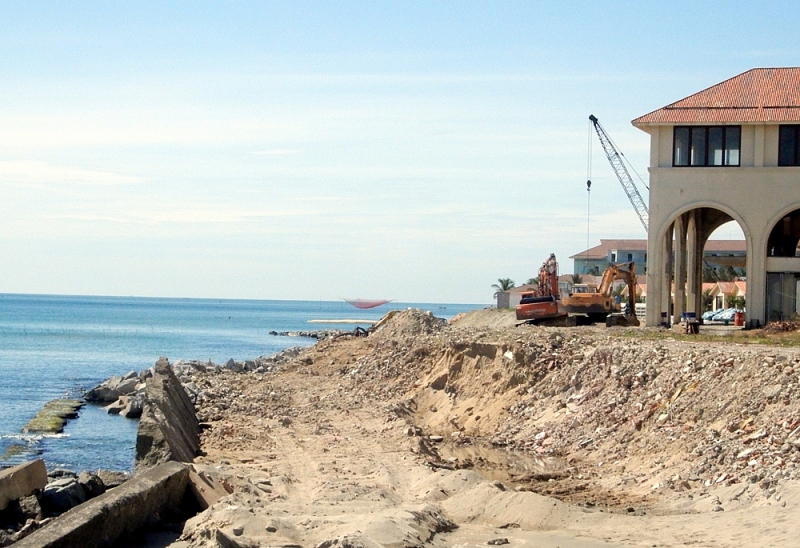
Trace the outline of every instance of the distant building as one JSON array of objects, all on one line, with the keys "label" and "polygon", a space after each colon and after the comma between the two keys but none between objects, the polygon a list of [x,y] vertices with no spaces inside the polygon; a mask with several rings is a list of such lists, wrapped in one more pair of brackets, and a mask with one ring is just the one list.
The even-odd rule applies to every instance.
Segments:
[{"label": "distant building", "polygon": [[747,289],[746,281],[742,280],[734,280],[736,281],[718,282],[710,289],[709,294],[712,298],[712,310],[718,310],[732,307],[731,299],[738,297],[746,297]]},{"label": "distant building", "polygon": [[[581,274],[601,274],[611,264],[626,262],[636,262],[637,273],[646,274],[647,254],[647,239],[600,239],[600,245],[571,256],[574,263],[574,272]],[[703,261],[707,266],[714,268],[729,266],[739,269],[736,274],[743,274],[742,270],[745,265],[746,255],[746,240],[709,240],[704,248]]]}]

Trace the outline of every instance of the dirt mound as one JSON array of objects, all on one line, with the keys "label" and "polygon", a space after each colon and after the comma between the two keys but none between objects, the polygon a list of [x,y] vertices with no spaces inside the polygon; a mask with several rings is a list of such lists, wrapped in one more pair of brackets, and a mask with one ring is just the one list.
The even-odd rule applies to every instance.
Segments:
[{"label": "dirt mound", "polygon": [[517,322],[514,310],[491,308],[485,308],[460,314],[451,319],[449,323],[456,326],[461,327],[502,328],[513,327]]},{"label": "dirt mound", "polygon": [[376,324],[375,334],[379,338],[410,338],[422,335],[426,335],[434,333],[440,330],[446,323],[446,321],[433,315],[430,311],[409,308],[409,309],[388,315]]}]

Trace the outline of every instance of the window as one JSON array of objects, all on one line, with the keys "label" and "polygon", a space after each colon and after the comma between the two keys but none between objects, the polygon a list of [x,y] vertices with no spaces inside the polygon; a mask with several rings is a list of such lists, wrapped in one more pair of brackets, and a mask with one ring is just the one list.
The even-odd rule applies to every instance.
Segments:
[{"label": "window", "polygon": [[740,161],[741,126],[675,126],[674,130],[673,149],[673,166],[739,166]]},{"label": "window", "polygon": [[781,125],[779,129],[779,151],[778,166],[800,166],[800,125]]}]

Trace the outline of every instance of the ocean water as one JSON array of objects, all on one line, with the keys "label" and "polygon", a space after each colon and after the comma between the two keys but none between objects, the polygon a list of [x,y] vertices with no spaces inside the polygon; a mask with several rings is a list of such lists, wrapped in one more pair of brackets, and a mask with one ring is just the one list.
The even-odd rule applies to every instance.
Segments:
[{"label": "ocean water", "polygon": [[353,329],[356,325],[348,323],[308,323],[311,319],[333,320],[350,319],[375,321],[391,309],[421,308],[447,320],[458,313],[486,306],[419,303],[390,303],[371,310],[359,310],[341,301],[276,301],[32,295],[0,294],[0,468],[38,457],[44,458],[48,469],[62,467],[77,471],[103,469],[130,471],[133,467],[137,421],[109,415],[98,406],[85,405],[77,419],[70,420],[62,434],[50,436],[21,434],[22,427],[50,400],[65,396],[76,397],[109,377],[149,368],[162,355],[171,361],[195,359],[223,363],[231,358],[238,361],[270,355],[293,346],[314,345],[315,339],[269,335],[270,331],[296,331],[324,329]]}]

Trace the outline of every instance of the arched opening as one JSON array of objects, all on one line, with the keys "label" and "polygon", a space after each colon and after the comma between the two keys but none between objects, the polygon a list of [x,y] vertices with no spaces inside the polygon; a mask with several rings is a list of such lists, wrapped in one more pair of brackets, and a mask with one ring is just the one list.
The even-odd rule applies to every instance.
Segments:
[{"label": "arched opening", "polygon": [[797,245],[800,240],[800,208],[788,213],[778,220],[772,228],[767,241],[766,276],[767,293],[766,298],[766,321],[782,321],[795,319],[800,311],[800,250]]},{"label": "arched opening", "polygon": [[[748,243],[742,225],[727,212],[711,207],[700,207],[683,212],[674,218],[663,238],[664,275],[660,283],[660,314],[662,323],[698,322],[706,312],[729,310],[731,317],[719,320],[733,322],[734,309],[743,310],[746,302],[746,271]],[[738,320],[744,322],[744,318],[740,315]]]},{"label": "arched opening", "polygon": [[800,256],[800,250],[798,250],[798,242],[800,242],[800,210],[795,210],[785,216],[775,224],[770,233],[768,240],[768,256],[777,257],[796,257]]},{"label": "arched opening", "polygon": [[719,281],[728,282],[738,279],[746,279],[747,274],[746,267],[746,240],[743,232],[737,221],[731,220],[713,231],[706,242],[703,252],[703,283],[706,284]]}]

